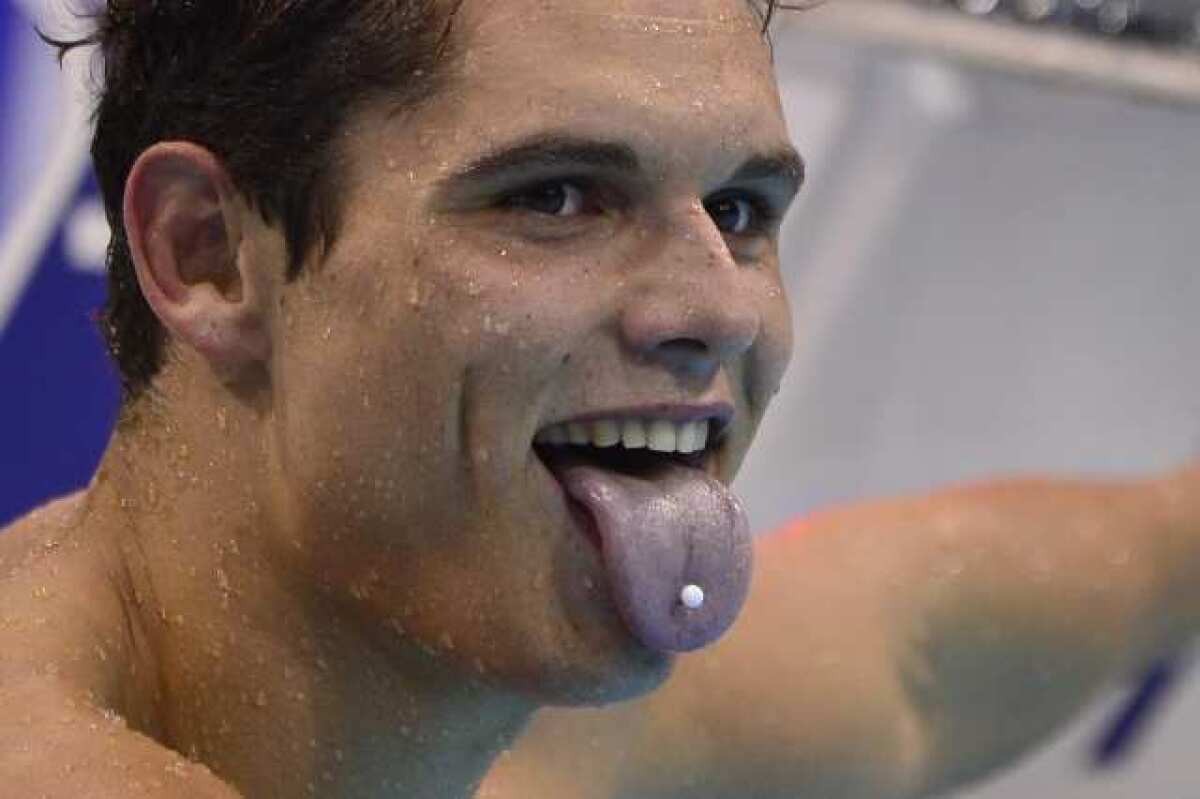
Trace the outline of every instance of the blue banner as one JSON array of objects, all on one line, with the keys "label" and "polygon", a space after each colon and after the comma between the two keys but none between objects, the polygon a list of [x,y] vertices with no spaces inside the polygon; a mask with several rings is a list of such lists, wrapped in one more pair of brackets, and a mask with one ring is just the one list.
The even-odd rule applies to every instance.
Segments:
[{"label": "blue banner", "polygon": [[88,159],[87,101],[56,62],[54,51],[39,40],[34,31],[33,3],[0,0],[0,527],[51,496],[68,492],[88,482],[106,442],[116,413],[120,390],[94,321],[104,295],[103,262],[108,233]]}]

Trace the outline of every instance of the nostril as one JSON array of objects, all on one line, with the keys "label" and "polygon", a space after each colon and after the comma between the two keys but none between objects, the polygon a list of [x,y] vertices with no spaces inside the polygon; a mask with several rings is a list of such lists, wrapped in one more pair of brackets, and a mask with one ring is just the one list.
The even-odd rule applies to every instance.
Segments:
[{"label": "nostril", "polygon": [[624,344],[640,356],[682,366],[688,370],[706,371],[714,364],[732,361],[752,347],[758,335],[762,319],[754,304],[742,302],[724,301],[714,297],[713,301],[704,305],[652,301],[632,303],[621,315],[620,334]]},{"label": "nostril", "polygon": [[707,344],[699,339],[691,338],[675,338],[663,342],[659,344],[659,349],[668,350],[682,356],[702,357],[709,354],[709,348]]},{"label": "nostril", "polygon": [[719,360],[711,347],[704,341],[693,338],[674,338],[660,343],[654,350],[653,357],[672,371],[677,373],[710,377],[712,373],[719,365]]}]

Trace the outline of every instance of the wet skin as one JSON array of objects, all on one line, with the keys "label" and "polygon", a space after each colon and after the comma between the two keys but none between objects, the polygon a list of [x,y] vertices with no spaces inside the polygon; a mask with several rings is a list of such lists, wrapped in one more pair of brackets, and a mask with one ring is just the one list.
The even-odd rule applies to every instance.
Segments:
[{"label": "wet skin", "polygon": [[[443,92],[416,111],[397,113],[383,100],[355,115],[341,139],[345,183],[343,227],[294,282],[284,281],[285,242],[233,189],[216,160],[192,145],[165,144],[145,155],[131,177],[125,212],[144,293],[172,333],[171,357],[152,394],[130,410],[88,491],[4,535],[5,570],[20,563],[6,607],[39,606],[16,633],[38,642],[17,666],[52,678],[120,714],[154,739],[201,760],[250,795],[301,796],[311,782],[327,795],[366,796],[386,782],[418,796],[465,796],[539,705],[599,703],[644,694],[667,678],[673,659],[639,645],[616,615],[597,553],[572,519],[559,488],[532,448],[534,434],[549,424],[592,412],[673,404],[726,404],[734,410],[732,425],[704,468],[730,482],[781,379],[793,343],[776,250],[778,223],[799,185],[800,169],[783,121],[767,48],[743,0],[604,0],[467,2],[454,22],[462,53]],[[31,601],[29,587],[62,586]]]}]

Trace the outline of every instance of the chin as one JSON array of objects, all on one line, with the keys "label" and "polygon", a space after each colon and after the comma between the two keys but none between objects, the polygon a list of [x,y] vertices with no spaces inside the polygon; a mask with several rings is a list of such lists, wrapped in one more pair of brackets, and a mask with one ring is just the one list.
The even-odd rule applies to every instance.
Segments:
[{"label": "chin", "polygon": [[541,705],[569,707],[597,706],[638,698],[659,688],[670,676],[677,656],[635,646],[609,656],[604,662],[574,662],[562,660],[520,681],[519,690],[531,700]]}]

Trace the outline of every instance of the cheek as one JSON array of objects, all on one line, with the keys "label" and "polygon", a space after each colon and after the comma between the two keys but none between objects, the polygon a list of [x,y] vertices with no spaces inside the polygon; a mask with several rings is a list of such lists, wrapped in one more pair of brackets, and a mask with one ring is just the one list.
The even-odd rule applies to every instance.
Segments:
[{"label": "cheek", "polygon": [[778,287],[770,300],[766,317],[766,326],[771,330],[772,352],[771,358],[776,362],[778,374],[777,382],[781,380],[793,357],[795,344],[794,318],[787,293],[782,287]]},{"label": "cheek", "polygon": [[784,375],[793,355],[794,345],[793,319],[790,304],[786,293],[776,276],[764,290],[761,308],[762,328],[751,359],[751,389],[752,401],[760,412],[765,411],[765,407],[778,392]]},{"label": "cheek", "polygon": [[273,371],[278,415],[279,457],[293,500],[324,520],[342,526],[398,525],[424,482],[436,490],[455,485],[453,467],[444,448],[463,363],[435,316],[408,301],[403,281],[358,278],[342,263],[343,271],[314,278],[287,298],[283,340]]},{"label": "cheek", "polygon": [[[490,392],[504,388],[518,394],[536,394],[593,327],[600,304],[599,272],[594,263],[578,264],[576,258],[556,257],[512,244],[492,246],[486,241],[448,243],[437,258],[422,259],[429,266],[409,291],[422,297],[428,315],[443,327],[444,343],[472,372],[488,375]],[[458,258],[447,258],[445,253],[455,253]]]}]

